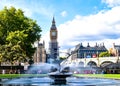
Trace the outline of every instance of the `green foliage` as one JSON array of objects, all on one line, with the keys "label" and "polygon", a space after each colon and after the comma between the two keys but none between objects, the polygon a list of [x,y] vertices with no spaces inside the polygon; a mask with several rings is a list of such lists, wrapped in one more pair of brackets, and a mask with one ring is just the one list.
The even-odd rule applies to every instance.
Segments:
[{"label": "green foliage", "polygon": [[3,57],[5,61],[6,60],[13,61],[17,60],[31,58],[35,50],[35,48],[31,45],[33,45],[35,41],[39,40],[41,36],[40,34],[41,30],[40,26],[37,25],[36,21],[33,20],[25,16],[23,11],[20,9],[16,9],[13,7],[9,8],[9,10],[6,6],[4,9],[0,11],[0,47],[1,45],[0,52],[0,62],[3,61]]},{"label": "green foliage", "polygon": [[28,34],[25,34],[24,31],[25,30],[21,31],[16,31],[12,32],[14,31],[10,32],[9,33],[7,37],[6,40],[7,41],[10,43],[15,44],[21,44],[23,42],[24,44],[25,39],[27,39]]},{"label": "green foliage", "polygon": [[[21,45],[12,45],[11,43],[7,45],[2,45],[1,47],[3,48],[0,48],[0,52],[2,59],[1,57],[1,61],[5,61],[4,62],[8,61],[12,64],[16,61],[18,60],[21,61],[26,58],[26,55],[24,50],[21,50],[23,49],[19,46]],[[1,51],[1,49],[2,49],[2,50]]]},{"label": "green foliage", "polygon": [[110,55],[110,53],[108,52],[101,52],[99,55],[99,57],[109,57]]}]

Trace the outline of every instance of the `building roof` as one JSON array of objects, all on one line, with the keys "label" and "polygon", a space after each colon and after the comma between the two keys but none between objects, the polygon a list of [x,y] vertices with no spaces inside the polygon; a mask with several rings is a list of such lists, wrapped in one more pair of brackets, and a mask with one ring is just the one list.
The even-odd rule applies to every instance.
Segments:
[{"label": "building roof", "polygon": [[91,47],[88,42],[88,45],[86,47],[81,44],[83,43],[81,43],[77,45],[76,46],[74,51],[81,50],[107,50],[104,45],[96,46],[98,45]]}]

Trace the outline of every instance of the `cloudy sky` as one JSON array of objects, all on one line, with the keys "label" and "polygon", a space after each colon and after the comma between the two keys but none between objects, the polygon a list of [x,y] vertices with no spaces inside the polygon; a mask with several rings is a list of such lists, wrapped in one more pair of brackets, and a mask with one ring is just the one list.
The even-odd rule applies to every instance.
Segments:
[{"label": "cloudy sky", "polygon": [[112,47],[113,42],[114,43],[118,45],[120,44],[120,0],[0,0],[0,10],[4,8],[4,6],[11,7],[9,6],[14,6],[15,8],[19,8],[23,10],[26,16],[27,16],[37,21],[38,25],[42,28],[42,39],[40,40],[45,40],[46,44],[46,48],[48,48],[49,36],[49,31],[50,29],[53,16],[55,17],[56,24],[58,31],[58,40],[60,48],[60,50],[66,50],[64,49],[74,48],[77,44],[82,43],[83,43],[84,46],[87,46],[88,41],[90,45],[93,46],[97,43],[96,42],[99,44],[104,43],[104,45],[108,48]]}]

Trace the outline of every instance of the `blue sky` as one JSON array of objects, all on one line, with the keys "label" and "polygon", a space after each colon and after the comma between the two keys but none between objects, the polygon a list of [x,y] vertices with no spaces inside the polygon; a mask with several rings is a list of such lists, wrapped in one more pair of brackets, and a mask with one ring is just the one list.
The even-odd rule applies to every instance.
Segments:
[{"label": "blue sky", "polygon": [[44,40],[45,40],[46,44],[46,48],[48,48],[49,38],[49,31],[50,29],[53,16],[55,17],[57,29],[58,29],[58,39],[59,45],[61,50],[66,50],[70,48],[73,48],[78,44],[82,42],[84,46],[87,46],[88,41],[90,45],[93,46],[97,43],[100,44],[104,42],[105,46],[108,48],[112,47],[112,45],[113,43],[120,44],[120,0],[0,0],[0,10],[4,8],[4,6],[10,7],[11,6],[12,6],[18,9],[19,8],[23,10],[26,16],[32,18],[32,19],[37,21],[38,25],[42,28],[42,37],[41,41]]}]

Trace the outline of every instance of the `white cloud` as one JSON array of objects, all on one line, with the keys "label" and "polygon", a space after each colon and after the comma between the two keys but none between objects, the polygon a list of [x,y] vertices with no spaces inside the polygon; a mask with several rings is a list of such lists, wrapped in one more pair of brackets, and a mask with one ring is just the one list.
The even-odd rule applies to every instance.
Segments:
[{"label": "white cloud", "polygon": [[[61,49],[67,49],[75,47],[78,44],[82,42],[86,47],[88,42],[89,42],[91,46],[93,46],[97,43],[99,44],[104,42],[104,46],[105,44],[106,48],[111,48],[113,43],[120,44],[120,13],[120,7],[118,6],[111,9],[112,10],[104,11],[104,10],[99,12],[99,13],[92,15],[86,16],[76,15],[74,19],[66,22],[62,24],[61,24],[57,27],[58,29],[58,40],[60,48]],[[50,41],[48,41],[49,37],[49,33],[47,33],[44,37],[46,44]]]},{"label": "white cloud", "polygon": [[61,14],[62,17],[66,17],[67,16],[67,12],[66,11],[62,11]]},{"label": "white cloud", "polygon": [[47,50],[49,47],[50,37],[49,30],[47,33],[42,36],[44,37],[41,37],[41,41],[45,40],[43,41],[45,41],[45,46]]},{"label": "white cloud", "polygon": [[0,0],[0,8],[3,8],[4,6],[11,7],[12,6],[18,9],[18,8],[23,10],[26,16],[31,17],[35,14],[33,13],[39,13],[37,14],[43,15],[49,17],[53,16],[54,10],[51,6],[47,7],[49,6],[45,6],[41,3],[35,3],[37,4],[33,3],[35,1],[30,1],[32,2],[28,4],[27,1],[23,0],[17,0],[19,1],[14,0],[10,1],[12,0]]},{"label": "white cloud", "polygon": [[[82,42],[83,44],[87,45],[88,42],[90,42],[91,46],[93,46],[97,43],[96,42],[99,44],[104,42],[105,46],[108,48],[112,47],[112,43],[120,44],[119,41],[120,43],[120,34],[119,36],[120,32],[120,7],[118,6],[111,9],[112,10],[104,11],[104,10],[99,12],[99,13],[93,15],[85,16],[76,15],[74,19],[66,22],[64,24],[60,24],[57,28],[58,28],[58,40],[59,44],[61,47],[61,49],[65,49],[65,48],[69,49],[67,48],[75,47],[77,44]],[[48,37],[44,37],[47,39],[48,41]]]},{"label": "white cloud", "polygon": [[0,8],[2,8],[3,9],[6,5],[8,8],[12,6],[16,8],[17,9],[22,9],[24,12],[26,16],[31,17],[32,16],[32,12],[28,7],[24,7],[26,6],[24,3],[24,1],[19,1],[15,2],[14,0],[12,1],[5,0],[1,0],[0,4]]},{"label": "white cloud", "polygon": [[102,0],[103,3],[105,3],[110,7],[119,6],[120,4],[120,0]]}]

